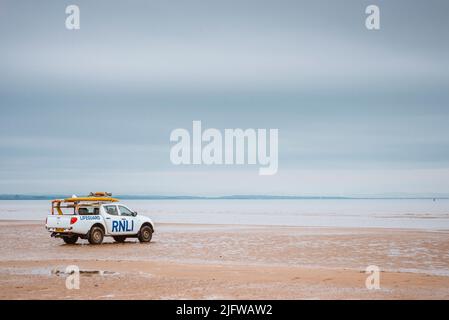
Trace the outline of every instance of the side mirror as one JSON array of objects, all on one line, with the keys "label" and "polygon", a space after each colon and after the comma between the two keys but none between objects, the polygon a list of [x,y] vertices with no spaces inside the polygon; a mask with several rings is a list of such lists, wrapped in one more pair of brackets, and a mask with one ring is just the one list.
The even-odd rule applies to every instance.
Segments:
[{"label": "side mirror", "polygon": [[134,217],[137,216],[138,213],[137,212],[133,212],[132,214]]}]

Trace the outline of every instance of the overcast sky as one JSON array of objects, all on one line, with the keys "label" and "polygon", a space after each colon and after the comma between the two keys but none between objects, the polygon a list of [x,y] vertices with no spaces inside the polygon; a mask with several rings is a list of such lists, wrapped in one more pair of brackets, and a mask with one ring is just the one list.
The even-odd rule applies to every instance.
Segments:
[{"label": "overcast sky", "polygon": [[[350,1],[225,0],[91,1],[0,1],[0,193],[86,193],[97,190],[142,194],[252,194],[339,195],[409,193],[449,193],[449,2],[444,0]],[[258,176],[258,166],[174,166],[170,161],[170,132],[177,127],[191,130],[192,120],[202,120],[203,127],[226,128],[279,128],[279,170],[277,176]],[[370,31],[365,28],[365,7],[370,4],[378,4],[381,11],[381,31]],[[65,6],[78,4],[81,11],[81,30],[71,32],[65,28]]]}]

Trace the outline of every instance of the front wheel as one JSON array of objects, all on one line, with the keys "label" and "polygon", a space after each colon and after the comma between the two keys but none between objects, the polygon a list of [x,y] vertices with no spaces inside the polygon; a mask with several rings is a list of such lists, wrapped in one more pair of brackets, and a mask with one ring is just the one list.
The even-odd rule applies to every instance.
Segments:
[{"label": "front wheel", "polygon": [[103,229],[97,226],[94,227],[93,226],[89,234],[88,240],[90,244],[101,244],[103,240],[104,236],[104,232]]},{"label": "front wheel", "polygon": [[138,237],[139,241],[143,243],[147,243],[151,241],[153,231],[151,227],[147,225],[141,227]]},{"label": "front wheel", "polygon": [[67,244],[75,244],[77,242],[78,238],[78,236],[65,236],[64,238],[63,236],[63,241]]}]

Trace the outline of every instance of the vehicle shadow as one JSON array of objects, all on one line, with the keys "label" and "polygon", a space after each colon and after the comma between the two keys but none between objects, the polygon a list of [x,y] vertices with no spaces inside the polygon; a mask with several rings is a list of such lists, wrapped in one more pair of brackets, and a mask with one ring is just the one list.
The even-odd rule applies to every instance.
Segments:
[{"label": "vehicle shadow", "polygon": [[134,241],[130,240],[129,241],[121,242],[102,242],[104,243],[98,245],[90,244],[86,241],[87,242],[78,242],[74,244],[69,244],[63,243],[59,245],[62,247],[80,247],[84,246],[97,247],[112,247],[119,246],[144,245],[148,245],[155,244],[158,242],[156,241],[152,241],[148,243],[142,243],[138,241]]}]

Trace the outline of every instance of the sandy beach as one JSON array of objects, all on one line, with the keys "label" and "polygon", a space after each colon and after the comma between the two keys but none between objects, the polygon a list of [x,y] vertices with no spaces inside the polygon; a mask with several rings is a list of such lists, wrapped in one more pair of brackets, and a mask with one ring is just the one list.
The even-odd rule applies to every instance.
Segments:
[{"label": "sandy beach", "polygon": [[[44,228],[43,223],[34,221],[4,221],[0,222],[0,299],[7,299],[449,299],[449,231],[422,231],[390,229],[276,227],[258,226],[163,224],[158,224],[151,244],[141,244],[132,239],[123,244],[114,243],[109,237],[103,245],[93,246],[82,240],[77,245],[66,245],[59,239],[52,239]],[[365,267],[376,264],[381,269],[379,290],[368,290],[365,285]],[[66,277],[65,270],[68,265],[77,265],[80,270],[80,290],[68,290],[65,285]]]}]

